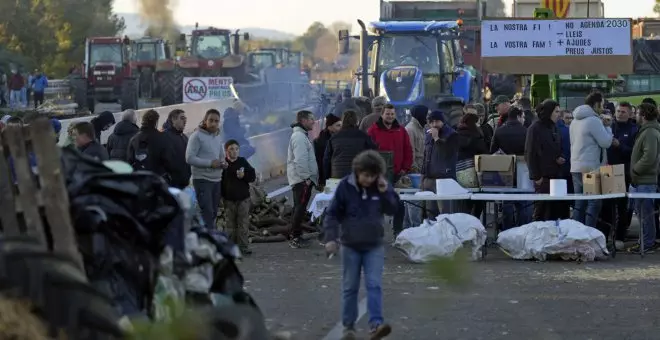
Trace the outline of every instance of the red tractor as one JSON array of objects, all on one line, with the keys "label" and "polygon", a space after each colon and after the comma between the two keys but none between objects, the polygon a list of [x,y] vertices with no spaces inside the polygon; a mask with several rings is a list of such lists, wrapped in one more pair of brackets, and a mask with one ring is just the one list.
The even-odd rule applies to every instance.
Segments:
[{"label": "red tractor", "polygon": [[163,39],[148,37],[141,38],[132,40],[130,46],[130,65],[132,74],[139,77],[139,98],[151,98],[160,96],[160,90],[159,83],[163,72],[172,71],[174,67],[174,62],[170,55],[170,51],[166,43]]},{"label": "red tractor", "polygon": [[[178,104],[183,101],[183,78],[188,77],[232,77],[234,83],[246,82],[249,77],[244,55],[239,54],[239,42],[240,38],[239,31],[232,33],[228,30],[211,27],[199,30],[197,25],[191,36],[186,37],[183,33],[180,37],[179,41],[175,43],[177,47],[177,55],[174,69],[170,72],[165,72],[161,78],[161,98],[163,106]],[[249,33],[242,34],[244,40],[249,40]]]},{"label": "red tractor", "polygon": [[85,59],[82,66],[82,74],[73,75],[70,80],[73,96],[79,108],[87,108],[93,113],[96,102],[120,102],[122,110],[138,108],[138,78],[132,75],[129,63],[128,48],[130,41],[127,37],[123,38],[115,37],[86,38],[85,51]]}]

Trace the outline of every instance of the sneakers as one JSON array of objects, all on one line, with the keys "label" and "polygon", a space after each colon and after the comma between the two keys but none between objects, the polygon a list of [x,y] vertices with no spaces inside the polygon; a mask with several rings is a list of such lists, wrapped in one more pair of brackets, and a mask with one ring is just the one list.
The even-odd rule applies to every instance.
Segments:
[{"label": "sneakers", "polygon": [[357,337],[355,329],[351,327],[345,327],[343,331],[343,336],[342,334],[341,340],[353,340],[357,339]]},{"label": "sneakers", "polygon": [[390,334],[392,330],[390,325],[388,324],[382,324],[371,328],[370,332],[370,336],[369,339],[372,340],[378,340],[382,339]]},{"label": "sneakers", "polygon": [[[657,249],[658,251],[659,245],[655,244],[649,247],[644,247],[644,254],[649,254],[654,253]],[[631,247],[626,250],[626,251],[630,253],[639,254],[641,253],[639,244],[636,244]]]},{"label": "sneakers", "polygon": [[247,256],[252,255],[253,253],[253,251],[248,247],[241,247],[239,248],[242,255]]},{"label": "sneakers", "polygon": [[299,237],[295,237],[297,238],[292,238],[289,242],[290,247],[294,249],[306,248],[309,246],[309,242]]}]

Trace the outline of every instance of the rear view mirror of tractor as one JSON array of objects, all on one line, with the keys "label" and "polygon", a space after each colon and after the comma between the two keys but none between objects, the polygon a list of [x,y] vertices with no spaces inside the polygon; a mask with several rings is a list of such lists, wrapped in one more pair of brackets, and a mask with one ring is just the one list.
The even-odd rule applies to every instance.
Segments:
[{"label": "rear view mirror of tractor", "polygon": [[339,30],[338,35],[338,46],[339,54],[340,54],[344,55],[349,53],[349,46],[350,40],[349,31],[344,29],[345,30]]}]

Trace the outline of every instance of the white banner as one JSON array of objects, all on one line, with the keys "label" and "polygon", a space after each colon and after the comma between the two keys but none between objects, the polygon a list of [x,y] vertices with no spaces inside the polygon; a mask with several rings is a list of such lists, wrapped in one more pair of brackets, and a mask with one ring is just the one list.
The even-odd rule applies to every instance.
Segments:
[{"label": "white banner", "polygon": [[182,92],[183,90],[183,102],[186,103],[200,102],[223,99],[233,97],[231,87],[233,81],[232,77],[185,77],[183,80]]},{"label": "white banner", "polygon": [[481,28],[481,45],[483,58],[500,57],[552,57],[575,56],[624,56],[631,55],[631,19],[588,19],[547,20],[483,20]]}]

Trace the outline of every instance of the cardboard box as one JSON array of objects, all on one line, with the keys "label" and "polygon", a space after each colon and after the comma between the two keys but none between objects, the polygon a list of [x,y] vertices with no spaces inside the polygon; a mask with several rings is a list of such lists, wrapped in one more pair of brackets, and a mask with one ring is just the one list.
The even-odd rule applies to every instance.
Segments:
[{"label": "cardboard box", "polygon": [[478,177],[480,187],[513,187],[515,182],[516,156],[512,155],[475,155],[475,167]]},{"label": "cardboard box", "polygon": [[627,191],[625,180],[625,167],[622,163],[618,165],[609,165],[600,167],[601,189],[601,194],[620,193],[626,193]]},{"label": "cardboard box", "polygon": [[596,195],[601,194],[601,180],[599,171],[594,171],[582,174],[583,186],[583,194],[588,195]]}]

